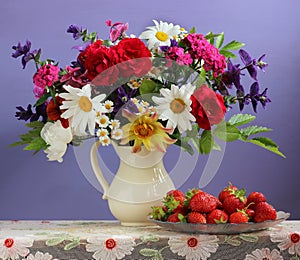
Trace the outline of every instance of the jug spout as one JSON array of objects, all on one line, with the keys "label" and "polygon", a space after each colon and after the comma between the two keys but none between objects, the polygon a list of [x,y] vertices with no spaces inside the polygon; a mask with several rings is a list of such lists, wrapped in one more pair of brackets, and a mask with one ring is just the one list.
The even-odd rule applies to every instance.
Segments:
[{"label": "jug spout", "polygon": [[109,187],[109,185],[105,178],[101,169],[99,166],[98,157],[97,158],[98,153],[98,149],[100,145],[100,141],[96,141],[93,145],[91,149],[90,156],[92,168],[99,182],[102,187],[104,192],[102,197],[103,199],[107,199],[107,195]]}]

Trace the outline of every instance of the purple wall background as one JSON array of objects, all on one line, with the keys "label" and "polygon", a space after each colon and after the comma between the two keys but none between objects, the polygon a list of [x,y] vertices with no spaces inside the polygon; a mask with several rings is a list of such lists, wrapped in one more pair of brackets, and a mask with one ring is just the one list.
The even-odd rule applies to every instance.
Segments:
[{"label": "purple wall background", "polygon": [[[34,156],[29,152],[22,151],[22,147],[6,148],[9,144],[17,140],[19,135],[27,131],[23,123],[14,118],[15,106],[35,102],[32,93],[32,76],[34,69],[31,63],[24,72],[19,62],[11,58],[11,46],[20,41],[31,40],[34,48],[42,47],[44,58],[52,58],[59,61],[63,67],[76,57],[76,52],[70,48],[75,45],[70,35],[65,33],[67,27],[73,23],[85,26],[91,31],[98,31],[102,37],[108,37],[108,30],[104,23],[107,19],[129,22],[129,33],[139,34],[148,26],[152,24],[152,19],[163,20],[179,24],[187,28],[196,27],[198,32],[225,32],[225,42],[234,39],[247,43],[247,50],[257,57],[264,52],[270,65],[264,75],[260,74],[261,84],[269,89],[272,102],[265,111],[259,110],[257,124],[266,125],[275,130],[267,135],[275,140],[287,156],[286,160],[255,146],[238,142],[228,144],[224,159],[216,176],[204,190],[216,194],[230,181],[238,186],[245,187],[247,191],[259,190],[265,193],[268,199],[276,208],[291,212],[291,219],[300,219],[300,205],[299,170],[300,120],[298,104],[300,95],[299,80],[299,58],[300,19],[299,15],[300,1],[265,1],[255,0],[248,4],[244,1],[215,1],[163,1],[154,0],[145,2],[139,1],[98,1],[94,0],[84,1],[40,1],[36,0],[26,1],[2,1],[0,8],[0,22],[2,26],[0,42],[1,64],[0,74],[1,80],[1,110],[0,147],[1,151],[0,186],[0,219],[112,219],[106,201],[101,200],[101,194],[85,179],[78,166],[71,148],[66,155],[63,164],[48,162],[43,152]],[[181,187],[182,191],[192,187],[200,180],[196,169],[190,179]]]}]

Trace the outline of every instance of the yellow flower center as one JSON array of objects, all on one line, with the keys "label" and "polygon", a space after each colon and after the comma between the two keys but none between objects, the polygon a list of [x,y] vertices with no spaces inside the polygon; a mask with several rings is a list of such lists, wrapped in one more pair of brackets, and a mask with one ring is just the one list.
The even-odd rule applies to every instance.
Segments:
[{"label": "yellow flower center", "polygon": [[106,132],[102,131],[100,133],[101,138],[102,137],[106,136]]},{"label": "yellow flower center", "polygon": [[81,96],[83,97],[80,97],[78,104],[79,104],[80,109],[84,111],[85,112],[90,112],[92,109],[92,104],[89,98],[85,96]]},{"label": "yellow flower center", "polygon": [[134,128],[134,134],[140,138],[143,139],[147,138],[152,136],[153,132],[153,126],[150,125],[146,123],[141,124],[137,125]]},{"label": "yellow flower center", "polygon": [[111,104],[107,103],[106,105],[105,103],[105,108],[108,110],[112,109],[111,108]]},{"label": "yellow flower center", "polygon": [[108,121],[104,118],[101,118],[100,121],[101,124],[104,124]]},{"label": "yellow flower center", "polygon": [[156,36],[157,39],[163,42],[167,40],[168,40],[169,36],[168,38],[168,34],[164,33],[166,32],[158,31],[155,36]]},{"label": "yellow flower center", "polygon": [[180,113],[181,113],[185,110],[186,106],[186,105],[182,99],[179,99],[177,98],[173,100],[170,104],[170,108],[175,114]]}]

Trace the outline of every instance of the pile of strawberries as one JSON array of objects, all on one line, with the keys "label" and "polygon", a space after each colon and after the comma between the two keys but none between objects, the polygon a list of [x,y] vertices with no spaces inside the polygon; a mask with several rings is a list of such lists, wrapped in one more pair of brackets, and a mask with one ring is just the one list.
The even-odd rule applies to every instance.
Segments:
[{"label": "pile of strawberries", "polygon": [[247,197],[244,189],[239,189],[231,183],[219,193],[218,198],[197,188],[189,190],[186,194],[179,190],[173,190],[167,193],[163,200],[163,206],[153,206],[150,214],[154,220],[173,222],[204,223],[215,224],[228,223],[262,222],[268,220],[276,220],[277,214],[273,206],[268,203],[265,196],[260,192],[251,192]]}]

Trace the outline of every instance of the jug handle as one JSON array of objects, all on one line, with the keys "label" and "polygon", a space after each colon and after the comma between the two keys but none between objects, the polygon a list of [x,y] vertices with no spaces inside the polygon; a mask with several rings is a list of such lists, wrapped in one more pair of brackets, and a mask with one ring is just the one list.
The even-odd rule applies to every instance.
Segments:
[{"label": "jug handle", "polygon": [[98,141],[96,141],[93,145],[90,152],[90,157],[92,168],[99,182],[102,187],[104,192],[102,197],[103,199],[107,199],[107,194],[109,187],[109,185],[105,178],[104,179],[103,173],[99,166],[99,163],[97,155],[98,153],[98,147],[100,146],[100,142]]}]

